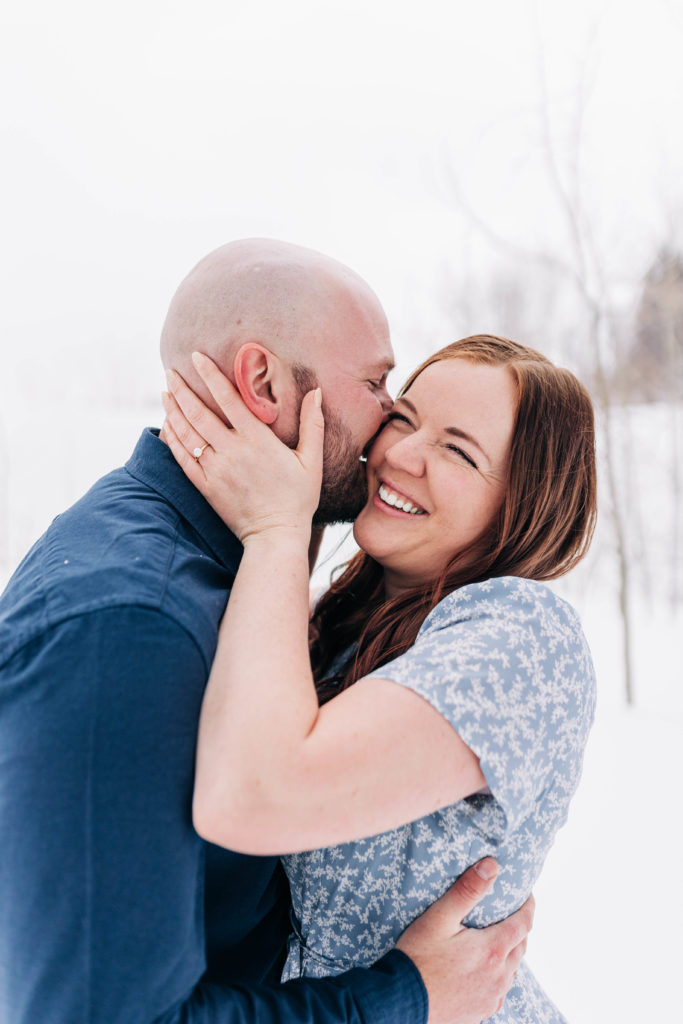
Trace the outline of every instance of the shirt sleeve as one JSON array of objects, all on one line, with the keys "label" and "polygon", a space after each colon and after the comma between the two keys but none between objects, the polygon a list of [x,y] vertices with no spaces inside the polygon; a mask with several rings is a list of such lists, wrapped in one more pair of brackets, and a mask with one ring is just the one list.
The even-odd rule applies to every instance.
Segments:
[{"label": "shirt sleeve", "polygon": [[572,608],[545,586],[534,581],[505,577],[465,586],[447,596],[426,618],[412,649],[370,674],[411,688],[435,707],[450,723],[478,758],[491,793],[504,812],[506,830],[515,831],[529,816],[540,794],[552,785],[574,785],[594,711],[595,683],[591,657],[577,617]]},{"label": "shirt sleeve", "polygon": [[187,1002],[173,1010],[171,1015],[148,1024],[427,1024],[428,1008],[427,994],[419,972],[410,959],[398,950],[392,950],[370,968],[357,968],[332,978],[320,979],[296,979],[277,987],[234,987],[229,989],[199,984]]},{"label": "shirt sleeve", "polygon": [[169,617],[147,607],[102,608],[60,623],[17,652],[2,673],[0,812],[3,836],[0,857],[0,1017],[22,1024],[44,1021],[78,1024],[239,1024],[322,1021],[331,1024],[424,1024],[427,998],[418,972],[409,960],[397,951],[370,970],[354,971],[335,979],[248,988],[207,982],[204,921],[204,845],[191,826],[191,802],[197,722],[206,678],[206,664],[192,637]]}]

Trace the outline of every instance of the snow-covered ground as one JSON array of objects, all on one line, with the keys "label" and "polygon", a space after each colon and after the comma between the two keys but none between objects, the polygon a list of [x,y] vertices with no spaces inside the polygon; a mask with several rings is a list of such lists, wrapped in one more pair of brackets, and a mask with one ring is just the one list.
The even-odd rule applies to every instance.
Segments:
[{"label": "snow-covered ground", "polygon": [[[683,689],[681,679],[683,608],[673,609],[667,596],[672,568],[666,558],[671,512],[665,505],[662,481],[666,472],[666,458],[636,489],[639,531],[650,560],[648,585],[640,568],[634,598],[636,707],[626,707],[623,697],[621,643],[609,546],[610,523],[604,515],[595,556],[557,589],[569,597],[581,613],[594,654],[599,679],[599,701],[595,726],[587,752],[583,778],[566,826],[552,850],[536,891],[537,915],[527,957],[538,978],[573,1024],[642,1024],[662,1020],[683,1020],[677,976],[682,955],[683,885],[678,859],[683,834],[678,786],[683,779]],[[0,435],[0,583],[55,514],[69,504],[102,473],[125,460],[144,424],[159,422],[159,410],[117,413],[52,401],[43,404],[39,417],[15,394],[4,392],[2,409],[5,433]],[[634,421],[635,449],[644,453],[667,443],[666,421],[650,412],[648,425]],[[342,557],[341,551],[315,574],[321,584]],[[348,531],[338,527],[325,542],[327,551]]]}]

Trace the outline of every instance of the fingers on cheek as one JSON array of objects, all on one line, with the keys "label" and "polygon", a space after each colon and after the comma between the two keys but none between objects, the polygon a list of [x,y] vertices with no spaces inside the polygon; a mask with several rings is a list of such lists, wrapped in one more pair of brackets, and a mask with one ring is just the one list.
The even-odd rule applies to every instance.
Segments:
[{"label": "fingers on cheek", "polygon": [[185,454],[185,450],[178,437],[170,421],[168,418],[164,425],[165,435],[165,439],[171,450],[176,458]]},{"label": "fingers on cheek", "polygon": [[192,424],[201,422],[204,406],[199,403],[195,394],[184,382],[181,382],[178,389],[174,394],[175,404],[180,415],[187,421]]},{"label": "fingers on cheek", "polygon": [[190,403],[184,399],[184,393],[187,389],[182,383],[179,387],[185,389],[180,394],[174,393],[170,394],[167,400],[163,401],[167,417],[173,424],[177,436],[182,439],[191,431],[192,408]]},{"label": "fingers on cheek", "polygon": [[201,420],[201,414],[195,402],[183,402],[183,404],[178,406],[178,413],[188,425],[196,423]]},{"label": "fingers on cheek", "polygon": [[161,429],[159,436],[164,439],[171,449],[178,443],[178,438],[176,437],[170,417],[167,416],[164,421],[164,425]]},{"label": "fingers on cheek", "polygon": [[526,950],[526,941],[514,951],[510,958],[510,964],[515,971],[518,967],[522,960]]},{"label": "fingers on cheek", "polygon": [[183,446],[189,449],[194,446],[192,428],[184,416],[181,412],[175,412],[169,418],[175,435]]}]

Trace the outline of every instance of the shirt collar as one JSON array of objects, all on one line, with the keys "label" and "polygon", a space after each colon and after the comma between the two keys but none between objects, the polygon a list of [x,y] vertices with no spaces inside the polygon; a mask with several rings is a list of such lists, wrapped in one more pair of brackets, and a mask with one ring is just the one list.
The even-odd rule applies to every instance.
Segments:
[{"label": "shirt collar", "polygon": [[149,486],[169,502],[194,528],[224,566],[234,568],[242,553],[242,546],[218,515],[185,475],[166,444],[160,440],[158,428],[145,428],[125,468],[134,477]]}]

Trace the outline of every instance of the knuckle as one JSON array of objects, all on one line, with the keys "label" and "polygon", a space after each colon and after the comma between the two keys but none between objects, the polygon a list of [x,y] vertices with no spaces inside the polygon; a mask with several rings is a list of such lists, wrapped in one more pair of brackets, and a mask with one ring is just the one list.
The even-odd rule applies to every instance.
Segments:
[{"label": "knuckle", "polygon": [[504,927],[492,937],[492,942],[489,952],[492,963],[499,965],[504,964],[513,948],[517,946],[521,937],[516,937],[513,931],[508,927]]},{"label": "knuckle", "polygon": [[186,414],[189,421],[194,424],[200,424],[204,418],[204,409],[193,396],[193,399],[187,403],[187,407]]},{"label": "knuckle", "polygon": [[527,946],[527,941],[526,938],[512,950],[508,958],[508,965],[512,967],[515,972],[525,954]]},{"label": "knuckle", "polygon": [[189,424],[185,421],[176,427],[176,433],[180,440],[185,445],[191,445],[193,438],[193,433]]},{"label": "knuckle", "polygon": [[509,950],[518,945],[528,934],[530,927],[530,920],[526,912],[525,906],[509,918],[501,923],[501,935],[506,943]]},{"label": "knuckle", "polygon": [[509,949],[517,947],[522,941],[526,939],[528,932],[526,925],[522,922],[516,922],[513,928],[511,928],[509,936]]},{"label": "knuckle", "polygon": [[498,971],[507,959],[508,949],[505,945],[497,943],[490,949],[488,958],[491,971]]},{"label": "knuckle", "polygon": [[483,966],[483,970],[492,983],[494,978],[498,976],[506,958],[507,948],[498,938],[488,932],[485,930],[476,930],[477,937],[481,942],[479,953],[480,961]]}]

